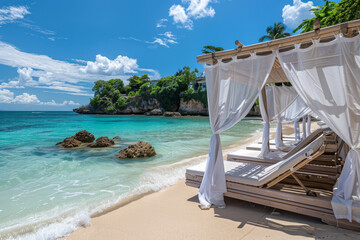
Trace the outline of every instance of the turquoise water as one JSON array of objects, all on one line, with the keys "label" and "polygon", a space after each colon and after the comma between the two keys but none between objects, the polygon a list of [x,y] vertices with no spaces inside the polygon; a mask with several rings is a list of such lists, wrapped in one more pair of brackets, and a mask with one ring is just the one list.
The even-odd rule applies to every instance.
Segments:
[{"label": "turquoise water", "polygon": [[[211,134],[208,118],[202,117],[169,118],[163,117],[129,116],[81,115],[71,112],[0,112],[0,240],[13,236],[20,239],[52,239],[69,233],[82,225],[89,225],[90,214],[100,211],[117,203],[123,199],[138,194],[157,190],[174,183],[183,176],[186,167],[201,160],[192,157],[206,154]],[[97,137],[104,136],[111,138],[118,136],[122,137],[114,147],[101,149],[82,148],[66,150],[54,144],[84,128]],[[229,131],[221,135],[223,147],[245,139],[262,127],[261,120],[246,118]],[[151,158],[136,160],[121,160],[114,157],[123,148],[140,140],[149,142],[155,147],[157,155]]]}]

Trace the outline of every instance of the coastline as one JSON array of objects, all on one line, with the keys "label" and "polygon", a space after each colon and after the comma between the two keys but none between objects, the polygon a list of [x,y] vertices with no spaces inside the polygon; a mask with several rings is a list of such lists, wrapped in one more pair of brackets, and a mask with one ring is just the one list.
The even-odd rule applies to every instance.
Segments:
[{"label": "coastline", "polygon": [[[223,209],[212,208],[208,211],[199,209],[197,197],[198,189],[186,186],[183,177],[177,183],[156,192],[145,194],[112,209],[108,209],[102,213],[92,216],[91,225],[85,228],[80,228],[62,239],[137,239],[266,239],[353,239],[358,234],[348,230],[340,229],[327,225],[317,219],[297,214],[250,203],[234,199],[226,198],[227,207]],[[261,138],[261,132],[256,132],[251,137],[230,146],[223,150],[224,155],[233,150],[243,148],[250,143],[257,141]],[[292,131],[290,124],[284,126],[284,133],[289,135]],[[312,129],[318,128],[313,124]]]}]

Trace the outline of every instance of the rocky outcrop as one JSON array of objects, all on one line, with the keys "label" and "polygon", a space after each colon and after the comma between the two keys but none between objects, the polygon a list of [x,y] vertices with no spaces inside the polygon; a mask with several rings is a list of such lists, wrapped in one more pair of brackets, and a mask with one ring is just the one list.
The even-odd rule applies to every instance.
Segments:
[{"label": "rocky outcrop", "polygon": [[63,141],[57,143],[56,145],[60,145],[64,147],[65,148],[73,148],[81,146],[84,143],[92,143],[95,139],[94,135],[85,130],[83,130],[78,132],[73,136],[65,138]]},{"label": "rocky outcrop", "polygon": [[81,114],[105,114],[105,111],[103,110],[93,108],[91,105],[85,105],[87,106],[82,106],[78,108],[73,109],[74,112]]},{"label": "rocky outcrop", "polygon": [[122,110],[117,113],[124,114],[143,114],[152,110],[160,108],[160,104],[158,100],[154,98],[151,98],[147,100],[145,100],[140,96],[129,97],[128,102],[129,102],[125,109]]},{"label": "rocky outcrop", "polygon": [[128,105],[123,109],[118,111],[107,112],[107,108],[100,109],[96,109],[89,105],[73,109],[74,112],[82,114],[143,114],[147,112],[149,112],[155,109],[159,109],[160,108],[160,104],[158,100],[154,98],[151,98],[146,100],[144,99],[140,96],[135,96],[127,98]]},{"label": "rocky outcrop", "polygon": [[92,143],[95,139],[94,135],[85,130],[83,130],[78,132],[73,136],[76,140],[77,140],[84,143]]},{"label": "rocky outcrop", "polygon": [[100,137],[96,139],[95,143],[92,143],[88,145],[88,147],[93,148],[98,148],[107,147],[111,146],[115,144],[114,141],[115,140],[111,140],[107,137]]},{"label": "rocky outcrop", "polygon": [[116,136],[112,139],[115,140],[120,140],[122,139],[118,136]]},{"label": "rocky outcrop", "polygon": [[126,159],[137,158],[141,158],[155,156],[156,154],[155,150],[149,143],[140,141],[135,144],[131,145],[124,149],[119,152],[116,156],[116,157]]},{"label": "rocky outcrop", "polygon": [[164,112],[163,116],[168,117],[181,117],[182,115],[178,112]]},{"label": "rocky outcrop", "polygon": [[162,115],[163,113],[164,112],[160,109],[154,109],[150,111],[145,113],[145,115],[149,116],[158,115]]},{"label": "rocky outcrop", "polygon": [[178,111],[183,115],[203,115],[207,116],[208,114],[208,110],[204,105],[203,103],[199,101],[194,99],[190,99],[189,101],[186,101],[182,98],[181,97],[179,109]]},{"label": "rocky outcrop", "polygon": [[82,142],[74,138],[74,136],[66,138],[62,141],[57,143],[56,145],[60,145],[64,147],[65,148],[73,148],[81,146]]}]

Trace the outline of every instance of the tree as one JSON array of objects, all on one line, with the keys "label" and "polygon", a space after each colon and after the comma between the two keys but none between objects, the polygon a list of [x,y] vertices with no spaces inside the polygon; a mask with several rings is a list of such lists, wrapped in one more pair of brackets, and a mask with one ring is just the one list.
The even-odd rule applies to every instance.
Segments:
[{"label": "tree", "polygon": [[131,87],[126,89],[128,89],[127,93],[131,91],[133,91],[135,92],[139,90],[141,86],[145,83],[150,82],[150,79],[148,75],[146,74],[144,74],[140,77],[135,75],[128,79],[129,83],[128,86]]},{"label": "tree", "polygon": [[337,3],[330,1],[325,1],[325,2],[324,6],[319,6],[315,8],[310,9],[310,11],[314,13],[314,17],[310,19],[305,19],[298,27],[293,30],[294,33],[301,29],[302,29],[301,33],[312,31],[315,20],[319,20],[320,22],[320,27],[330,26],[328,22],[328,18],[334,14],[334,11],[337,5]]},{"label": "tree", "polygon": [[198,70],[196,69],[193,71],[190,70],[190,67],[185,66],[181,71],[181,75],[174,75],[166,77],[161,78],[157,83],[151,94],[153,96],[160,102],[161,106],[167,110],[176,111],[180,103],[180,94],[185,91],[189,88],[189,84],[195,80]]},{"label": "tree", "polygon": [[221,47],[217,47],[209,45],[207,45],[203,47],[202,52],[204,54],[212,53],[214,52],[221,51],[225,50]]},{"label": "tree", "polygon": [[273,26],[268,26],[266,29],[267,35],[263,35],[263,36],[259,38],[259,42],[261,42],[265,40],[272,40],[281,38],[285,37],[290,36],[290,33],[286,32],[285,31],[285,26],[280,22],[275,22]]},{"label": "tree", "polygon": [[338,3],[335,6],[329,17],[327,17],[324,21],[324,25],[328,26],[335,25],[341,23],[358,19],[360,19],[360,0],[343,0]]}]

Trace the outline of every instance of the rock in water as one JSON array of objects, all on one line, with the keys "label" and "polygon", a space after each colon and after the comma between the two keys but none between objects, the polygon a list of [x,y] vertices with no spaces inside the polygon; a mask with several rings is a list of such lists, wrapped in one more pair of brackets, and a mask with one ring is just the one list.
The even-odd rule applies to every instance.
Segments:
[{"label": "rock in water", "polygon": [[108,137],[101,137],[97,138],[95,143],[92,143],[88,145],[88,147],[95,148],[108,147],[114,145],[114,141],[109,139]]},{"label": "rock in water", "polygon": [[57,143],[56,145],[60,145],[64,147],[65,148],[73,148],[81,146],[82,142],[79,141],[72,136],[72,137],[65,138],[63,141]]},{"label": "rock in water", "polygon": [[115,140],[120,140],[122,139],[118,136],[116,136],[112,139]]},{"label": "rock in water", "polygon": [[135,144],[131,145],[124,149],[119,152],[116,156],[116,157],[121,158],[139,158],[155,156],[156,154],[155,150],[150,144],[146,142],[140,141]]},{"label": "rock in water", "polygon": [[95,139],[94,135],[93,135],[87,131],[85,130],[84,130],[77,132],[73,137],[77,140],[84,143],[92,143]]},{"label": "rock in water", "polygon": [[145,113],[145,115],[149,116],[154,115],[162,115],[163,113],[161,109],[154,109],[150,111]]},{"label": "rock in water", "polygon": [[178,112],[164,112],[163,116],[168,117],[181,117],[181,114]]}]

